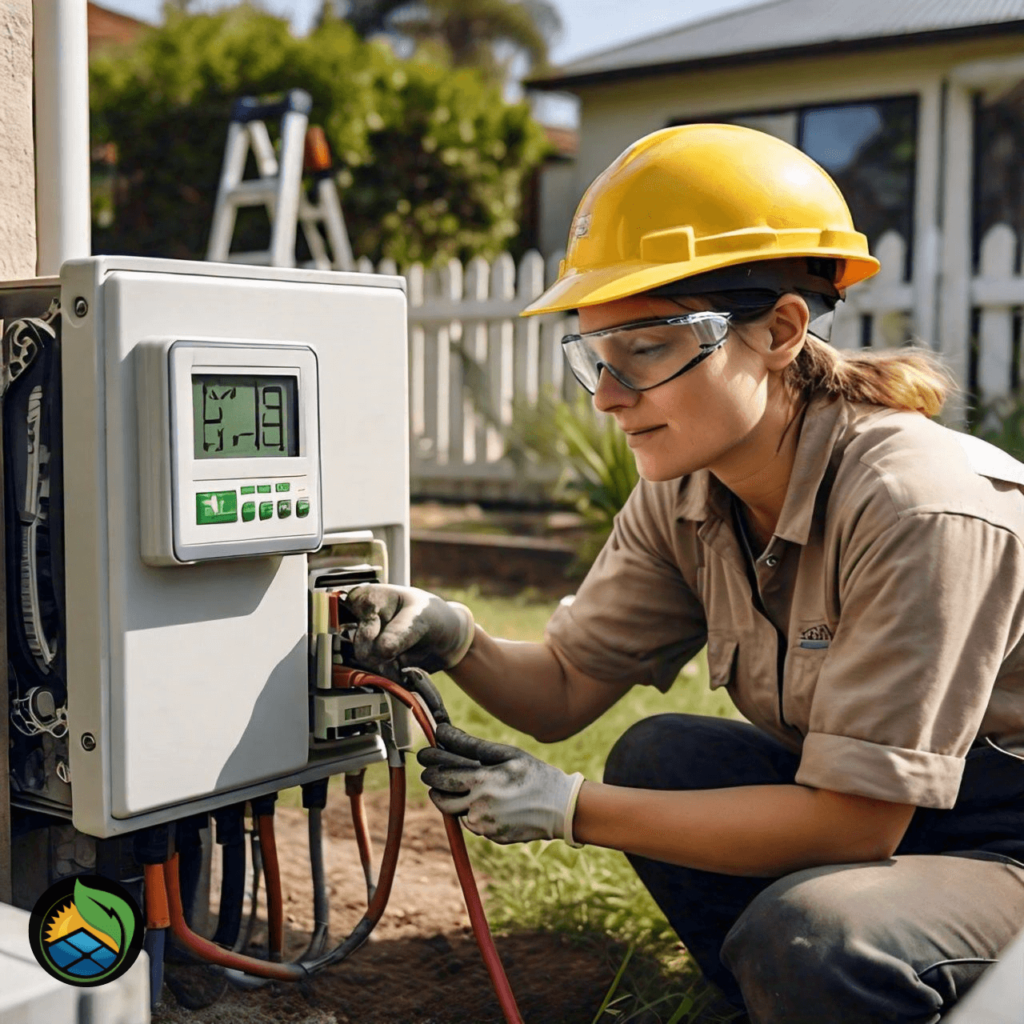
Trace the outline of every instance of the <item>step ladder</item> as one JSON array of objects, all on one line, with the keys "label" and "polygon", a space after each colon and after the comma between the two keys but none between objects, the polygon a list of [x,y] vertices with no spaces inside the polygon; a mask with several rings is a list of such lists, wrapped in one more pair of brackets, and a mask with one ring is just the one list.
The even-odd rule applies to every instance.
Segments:
[{"label": "step ladder", "polygon": [[[307,125],[313,100],[305,90],[293,89],[278,103],[264,103],[253,97],[242,97],[233,104],[206,257],[208,261],[295,267],[297,230],[300,223],[313,260],[303,265],[320,269],[353,270],[354,262],[331,164],[330,154],[322,129]],[[230,252],[238,208],[265,205],[271,225],[270,247],[264,251]],[[276,153],[265,121],[280,117],[280,154]],[[259,176],[245,180],[244,175],[251,146]],[[311,199],[303,188],[303,170],[314,175],[314,195]]]}]

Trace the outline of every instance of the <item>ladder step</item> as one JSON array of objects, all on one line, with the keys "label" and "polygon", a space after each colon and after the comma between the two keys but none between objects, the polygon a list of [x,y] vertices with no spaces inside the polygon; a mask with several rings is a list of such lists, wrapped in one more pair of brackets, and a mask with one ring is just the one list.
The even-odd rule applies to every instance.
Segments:
[{"label": "ladder step", "polygon": [[272,178],[248,179],[224,191],[224,200],[237,206],[258,205],[276,197],[278,189],[278,178]]},{"label": "ladder step", "polygon": [[264,251],[242,252],[229,253],[225,262],[255,265],[263,265],[267,266],[271,265],[271,253],[268,249]]}]

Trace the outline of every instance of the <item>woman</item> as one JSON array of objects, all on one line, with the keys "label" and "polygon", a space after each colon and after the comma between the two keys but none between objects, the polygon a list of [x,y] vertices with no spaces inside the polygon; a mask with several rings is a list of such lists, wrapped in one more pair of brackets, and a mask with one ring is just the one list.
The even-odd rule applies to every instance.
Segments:
[{"label": "woman", "polygon": [[579,309],[580,332],[562,343],[575,375],[627,435],[642,477],[573,603],[556,611],[542,644],[511,643],[486,636],[465,608],[412,589],[368,586],[352,593],[361,659],[394,672],[395,664],[447,669],[466,692],[500,719],[543,740],[561,740],[595,719],[636,683],[669,689],[681,666],[706,645],[712,687],[725,687],[748,723],[666,713],[634,725],[610,752],[603,782],[582,781],[512,748],[485,743],[443,725],[439,749],[420,753],[433,802],[499,843],[551,837],[623,850],[702,969],[753,1022],[936,1022],[1024,924],[1024,764],[1008,749],[1024,743],[1024,467],[997,450],[933,423],[948,387],[944,375],[920,353],[839,355],[813,333],[847,288],[878,270],[837,189],[819,166],[785,143],[737,126],[696,125],[660,131],[634,144],[593,184],[579,205],[560,278],[526,313]]}]

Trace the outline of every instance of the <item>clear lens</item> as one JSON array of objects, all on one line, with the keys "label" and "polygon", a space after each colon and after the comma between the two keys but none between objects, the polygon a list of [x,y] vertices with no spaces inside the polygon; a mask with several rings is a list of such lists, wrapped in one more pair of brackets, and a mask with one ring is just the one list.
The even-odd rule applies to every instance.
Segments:
[{"label": "clear lens", "polygon": [[646,390],[679,375],[723,343],[728,333],[728,315],[715,313],[696,313],[682,316],[621,326],[614,329],[569,336],[563,340],[563,349],[573,373],[587,390],[594,394],[598,385],[601,370],[606,369],[622,384],[635,390]]}]

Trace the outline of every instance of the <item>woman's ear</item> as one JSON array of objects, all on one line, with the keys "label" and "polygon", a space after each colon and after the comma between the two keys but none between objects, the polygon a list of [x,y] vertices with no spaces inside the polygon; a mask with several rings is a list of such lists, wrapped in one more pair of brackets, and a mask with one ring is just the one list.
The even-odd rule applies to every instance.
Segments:
[{"label": "woman's ear", "polygon": [[778,300],[775,306],[768,326],[772,338],[770,349],[764,353],[765,363],[769,371],[780,372],[796,358],[804,345],[810,318],[809,310],[806,302],[798,293],[787,293]]}]

